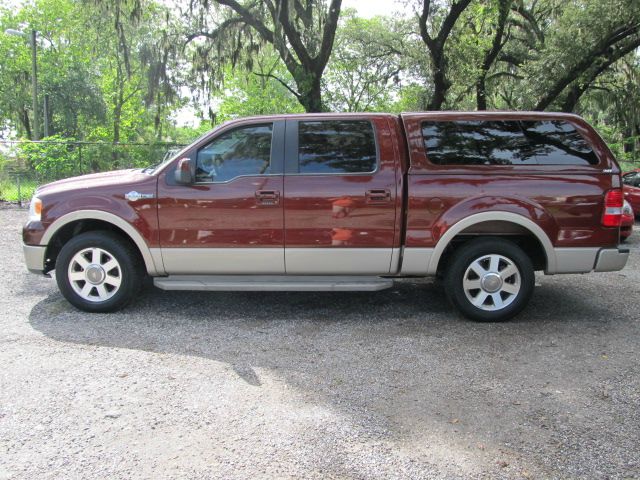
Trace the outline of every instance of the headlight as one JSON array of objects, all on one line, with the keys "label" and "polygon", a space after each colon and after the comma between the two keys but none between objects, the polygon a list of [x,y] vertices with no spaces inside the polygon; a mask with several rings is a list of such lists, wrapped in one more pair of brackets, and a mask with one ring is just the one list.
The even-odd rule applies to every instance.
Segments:
[{"label": "headlight", "polygon": [[41,221],[42,206],[42,202],[38,197],[33,197],[30,203],[29,214],[29,221]]}]

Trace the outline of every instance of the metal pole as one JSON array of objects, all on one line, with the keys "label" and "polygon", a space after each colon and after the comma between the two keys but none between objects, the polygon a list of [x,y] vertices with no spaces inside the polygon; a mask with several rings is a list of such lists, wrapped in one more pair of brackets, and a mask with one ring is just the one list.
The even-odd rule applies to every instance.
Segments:
[{"label": "metal pole", "polygon": [[20,175],[21,174],[18,174],[16,175],[17,185],[18,203],[20,207],[22,207],[21,194]]},{"label": "metal pole", "polygon": [[44,98],[43,105],[44,109],[43,113],[44,117],[44,133],[43,138],[49,137],[49,95],[45,93]]},{"label": "metal pole", "polygon": [[32,97],[33,119],[33,132],[34,140],[39,140],[40,138],[38,109],[37,90],[37,64],[36,41],[36,30],[32,30],[30,42],[32,51]]}]

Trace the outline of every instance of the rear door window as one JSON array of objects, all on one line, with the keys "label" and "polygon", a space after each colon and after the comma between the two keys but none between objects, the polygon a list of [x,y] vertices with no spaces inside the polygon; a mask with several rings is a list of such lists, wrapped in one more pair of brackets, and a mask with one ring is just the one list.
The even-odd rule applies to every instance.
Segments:
[{"label": "rear door window", "polygon": [[422,123],[422,132],[427,156],[430,162],[439,165],[594,165],[598,163],[598,159],[589,144],[569,122],[554,120],[532,121],[512,120],[493,121],[428,121]]},{"label": "rear door window", "polygon": [[298,169],[301,174],[331,174],[370,173],[376,171],[377,161],[377,154],[374,129],[370,121],[363,120],[324,120],[320,121],[300,121],[298,125]]}]

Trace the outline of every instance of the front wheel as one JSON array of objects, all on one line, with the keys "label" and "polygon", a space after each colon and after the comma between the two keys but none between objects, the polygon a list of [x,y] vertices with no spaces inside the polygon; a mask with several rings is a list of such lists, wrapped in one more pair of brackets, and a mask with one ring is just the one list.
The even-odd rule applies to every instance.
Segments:
[{"label": "front wheel", "polygon": [[447,295],[454,305],[468,318],[479,321],[504,321],[510,319],[522,310],[531,298],[535,282],[534,270],[530,258],[514,243],[500,238],[492,237],[484,237],[468,242],[457,249],[445,275],[445,287]]},{"label": "front wheel", "polygon": [[63,246],[56,261],[56,281],[63,296],[73,305],[81,310],[91,312],[110,312],[118,310],[130,302],[139,290],[144,275],[140,259],[133,247],[119,236],[107,231],[94,231],[81,234],[73,238]]}]

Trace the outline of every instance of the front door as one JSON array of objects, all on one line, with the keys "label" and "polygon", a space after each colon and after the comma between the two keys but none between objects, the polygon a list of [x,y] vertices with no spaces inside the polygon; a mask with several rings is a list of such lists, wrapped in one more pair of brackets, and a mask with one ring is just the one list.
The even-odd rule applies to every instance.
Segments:
[{"label": "front door", "polygon": [[324,117],[287,120],[286,135],[284,191],[285,217],[285,261],[287,274],[389,274],[395,247],[398,242],[396,213],[400,210],[396,159],[397,157],[386,117],[347,118],[343,117]]},{"label": "front door", "polygon": [[158,183],[158,207],[161,253],[167,274],[284,274],[283,201],[283,165],[284,121],[248,124],[231,125],[196,144],[187,156],[195,162],[195,182],[191,185],[178,185],[173,179],[173,168],[168,168]]}]

